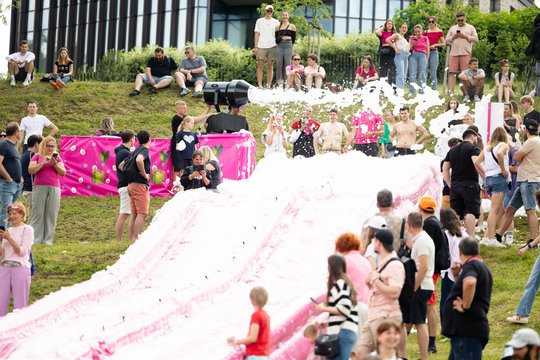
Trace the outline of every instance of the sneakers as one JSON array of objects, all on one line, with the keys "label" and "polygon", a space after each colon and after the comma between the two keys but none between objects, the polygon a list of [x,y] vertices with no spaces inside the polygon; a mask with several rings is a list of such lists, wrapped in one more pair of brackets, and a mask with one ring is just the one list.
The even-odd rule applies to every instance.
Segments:
[{"label": "sneakers", "polygon": [[505,235],[505,243],[508,244],[513,244],[514,240],[513,232],[507,232]]},{"label": "sneakers", "polygon": [[463,99],[463,102],[469,102],[470,100],[470,99],[469,95],[465,95]]},{"label": "sneakers", "polygon": [[189,89],[184,87],[183,89],[182,87],[179,93],[180,96],[184,96],[188,94],[190,91]]},{"label": "sneakers", "polygon": [[505,319],[509,322],[519,324],[528,324],[529,320],[529,316],[527,316],[521,317],[516,314],[515,315],[508,317]]},{"label": "sneakers", "polygon": [[193,97],[198,98],[202,97],[203,95],[204,94],[200,91],[196,91],[193,93]]},{"label": "sneakers", "polygon": [[30,79],[26,78],[23,83],[23,86],[29,86],[30,84],[31,79],[30,81]]},{"label": "sneakers", "polygon": [[480,101],[480,99],[478,95],[475,95],[474,98],[475,103],[476,102]]},{"label": "sneakers", "polygon": [[12,86],[16,86],[16,81],[13,77],[13,79],[11,79],[10,85]]},{"label": "sneakers", "polygon": [[59,89],[61,89],[66,85],[60,80],[56,80],[55,82]]},{"label": "sneakers", "polygon": [[153,86],[152,85],[149,89],[150,92],[155,95],[157,94],[157,89]]},{"label": "sneakers", "polygon": [[131,97],[140,95],[140,91],[139,90],[136,90],[132,91],[129,95],[130,97],[131,95]]},{"label": "sneakers", "polygon": [[489,239],[485,237],[480,241],[481,246],[482,245],[493,247],[504,247],[504,245],[496,240],[497,239]]},{"label": "sneakers", "polygon": [[430,354],[434,354],[438,352],[436,346],[429,346],[428,349],[428,353]]}]

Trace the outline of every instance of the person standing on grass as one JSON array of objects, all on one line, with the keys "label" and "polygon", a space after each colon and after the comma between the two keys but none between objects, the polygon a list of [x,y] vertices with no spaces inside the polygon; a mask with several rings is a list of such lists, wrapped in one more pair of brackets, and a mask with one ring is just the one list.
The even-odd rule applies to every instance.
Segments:
[{"label": "person standing on grass", "polygon": [[442,329],[442,334],[450,338],[451,350],[448,360],[454,360],[469,359],[473,360],[482,359],[482,352],[489,339],[490,329],[488,319],[493,283],[491,272],[479,256],[479,245],[477,241],[469,238],[463,238],[459,244],[459,250],[461,262],[460,266],[452,267],[456,280],[454,285],[444,305],[445,320]]},{"label": "person standing on grass", "polygon": [[277,19],[273,18],[273,13],[274,9],[272,5],[267,5],[265,8],[265,16],[257,19],[254,32],[254,54],[257,60],[257,83],[259,88],[263,88],[263,69],[265,61],[267,66],[266,85],[269,89],[272,85],[274,60],[276,59],[277,47],[275,32],[276,27],[280,26],[280,23]]},{"label": "person standing on grass", "polygon": [[438,79],[437,72],[439,64],[439,50],[446,46],[445,42],[444,33],[438,26],[436,17],[430,16],[428,19],[428,28],[424,34],[428,37],[429,41],[430,47],[428,62],[429,67],[431,84],[431,88],[436,91],[438,90]]},{"label": "person standing on grass", "polygon": [[21,195],[22,183],[22,177],[21,158],[16,146],[21,137],[18,124],[15,122],[10,122],[6,128],[6,140],[0,143],[0,199],[1,203],[0,214],[0,226],[7,227],[6,217],[7,217],[8,206],[13,202],[17,201]]},{"label": "person standing on grass", "polygon": [[116,164],[116,173],[118,181],[117,188],[120,200],[120,205],[119,214],[115,226],[116,240],[121,241],[122,240],[125,223],[131,213],[130,200],[128,192],[128,182],[123,173],[119,168],[120,163],[126,159],[130,154],[130,150],[134,145],[135,133],[131,130],[123,130],[120,135],[123,142],[117,147],[114,150],[116,157],[115,166]]},{"label": "person standing on grass", "polygon": [[[131,215],[128,227],[128,235],[130,241],[135,241],[142,231],[144,221],[147,216],[149,211],[150,197],[149,189],[150,181],[151,161],[149,152],[150,142],[150,134],[147,130],[142,130],[137,133],[137,138],[139,145],[135,152],[137,152],[137,156],[135,161],[138,172],[134,180],[128,184],[128,193],[130,201]],[[123,170],[124,162],[121,162],[119,168]]]},{"label": "person standing on grass", "polygon": [[23,180],[22,192],[22,196],[24,200],[27,207],[27,218],[31,219],[32,196],[33,182],[33,176],[28,172],[28,168],[32,157],[39,151],[40,145],[43,139],[41,135],[31,135],[28,140],[28,147],[27,151],[22,154],[21,159],[21,164]]},{"label": "person standing on grass", "polygon": [[[422,144],[426,138],[430,135],[424,127],[415,123],[410,117],[409,111],[409,107],[405,106],[399,109],[400,122],[396,123],[392,129],[389,136],[392,143],[397,135],[395,151],[395,156],[413,155],[417,152],[412,148],[414,145]],[[420,136],[417,141],[417,134],[421,135]]]},{"label": "person standing on grass", "polygon": [[27,143],[29,137],[34,134],[38,135],[43,136],[43,130],[46,126],[50,129],[49,136],[53,137],[58,133],[58,129],[49,119],[42,115],[37,114],[38,106],[36,101],[28,101],[27,106],[28,116],[23,118],[20,124],[21,138],[17,143],[17,148],[19,148],[22,142],[23,146],[23,152],[25,152],[28,146]]},{"label": "person standing on grass", "polygon": [[39,152],[31,158],[30,164],[28,170],[30,174],[34,175],[32,207],[32,217],[29,224],[34,228],[35,234],[34,243],[38,244],[43,243],[49,245],[53,245],[56,224],[60,206],[61,193],[60,188],[60,176],[65,176],[66,170],[62,159],[56,150],[57,146],[56,141],[53,137],[47,136],[41,144]]}]

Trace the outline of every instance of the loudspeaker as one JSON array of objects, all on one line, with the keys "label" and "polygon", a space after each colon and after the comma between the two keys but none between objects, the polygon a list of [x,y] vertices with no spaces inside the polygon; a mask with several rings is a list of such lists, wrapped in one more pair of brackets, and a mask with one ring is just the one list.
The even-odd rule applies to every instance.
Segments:
[{"label": "loudspeaker", "polygon": [[203,92],[204,99],[207,104],[216,106],[223,105],[229,105],[230,107],[239,108],[243,106],[249,102],[248,92],[251,85],[243,80],[233,80],[230,82],[207,82],[204,87]]}]

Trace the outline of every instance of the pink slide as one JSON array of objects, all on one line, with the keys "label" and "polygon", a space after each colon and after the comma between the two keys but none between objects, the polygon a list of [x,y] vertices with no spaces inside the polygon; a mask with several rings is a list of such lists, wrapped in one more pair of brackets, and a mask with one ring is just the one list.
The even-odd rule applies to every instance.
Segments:
[{"label": "pink slide", "polygon": [[29,307],[0,319],[0,359],[147,359],[241,359],[241,349],[227,345],[226,338],[230,336],[243,337],[247,334],[252,307],[248,297],[252,286],[262,285],[269,291],[269,301],[265,308],[271,317],[272,337],[272,359],[303,359],[312,346],[302,338],[303,329],[316,315],[309,297],[323,298],[327,274],[326,257],[334,252],[334,239],[345,231],[361,232],[362,221],[376,211],[375,196],[378,190],[388,188],[395,194],[398,212],[403,215],[414,209],[417,199],[427,193],[439,200],[442,187],[438,158],[431,155],[418,155],[386,160],[368,158],[357,152],[340,156],[329,154],[310,159],[284,159],[277,154],[261,161],[249,180],[224,182],[217,193],[200,190],[179,193],[161,208],[147,229],[114,265],[93,275],[90,280],[52,293]]}]

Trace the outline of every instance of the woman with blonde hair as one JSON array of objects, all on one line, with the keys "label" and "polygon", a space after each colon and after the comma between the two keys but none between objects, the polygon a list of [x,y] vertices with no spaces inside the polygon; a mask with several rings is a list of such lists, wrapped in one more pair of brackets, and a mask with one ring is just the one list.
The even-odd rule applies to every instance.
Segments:
[{"label": "woman with blonde hair", "polygon": [[287,137],[288,139],[289,135],[285,130],[282,117],[278,114],[273,114],[268,121],[267,129],[263,132],[262,137],[262,141],[266,148],[264,155],[265,157],[273,153],[281,153],[285,154],[288,146]]},{"label": "woman with blonde hair", "polygon": [[53,76],[51,79],[51,84],[54,88],[59,89],[63,87],[67,82],[71,81],[74,73],[73,68],[74,62],[70,58],[68,49],[62,46],[58,51],[57,55],[57,59],[53,67]]},{"label": "woman with blonde hair", "polygon": [[32,195],[32,217],[29,224],[34,228],[35,234],[34,244],[44,243],[49,245],[53,244],[56,223],[60,206],[60,176],[64,176],[66,172],[63,161],[57,150],[56,140],[53,137],[49,136],[44,139],[40,145],[39,152],[32,157],[28,170],[31,175],[34,175],[34,179]]},{"label": "woman with blonde hair", "polygon": [[503,202],[505,194],[508,188],[509,170],[509,161],[508,152],[509,150],[508,135],[506,131],[503,127],[496,127],[491,135],[490,141],[475,161],[476,165],[484,164],[485,176],[486,174],[485,188],[486,194],[490,196],[491,200],[491,205],[487,222],[488,226],[486,236],[481,242],[481,244],[492,246],[503,246],[495,238],[495,234],[496,226],[504,212]]},{"label": "woman with blonde hair", "polygon": [[114,129],[114,122],[112,118],[111,117],[107,117],[103,119],[101,129],[97,130],[96,132],[96,136],[120,136],[119,132]]},{"label": "woman with blonde hair", "polygon": [[0,229],[0,317],[6,315],[10,301],[11,294],[13,298],[13,309],[19,309],[28,306],[31,278],[31,265],[29,261],[29,257],[34,236],[34,231],[32,227],[24,223],[26,216],[26,208],[21,202],[16,202],[8,205],[8,216],[11,227],[6,230]]},{"label": "woman with blonde hair", "polygon": [[217,189],[217,187],[221,182],[221,171],[218,159],[214,154],[212,150],[209,146],[202,146],[198,149],[201,151],[206,172],[207,175],[210,180],[210,185],[207,189]]}]

